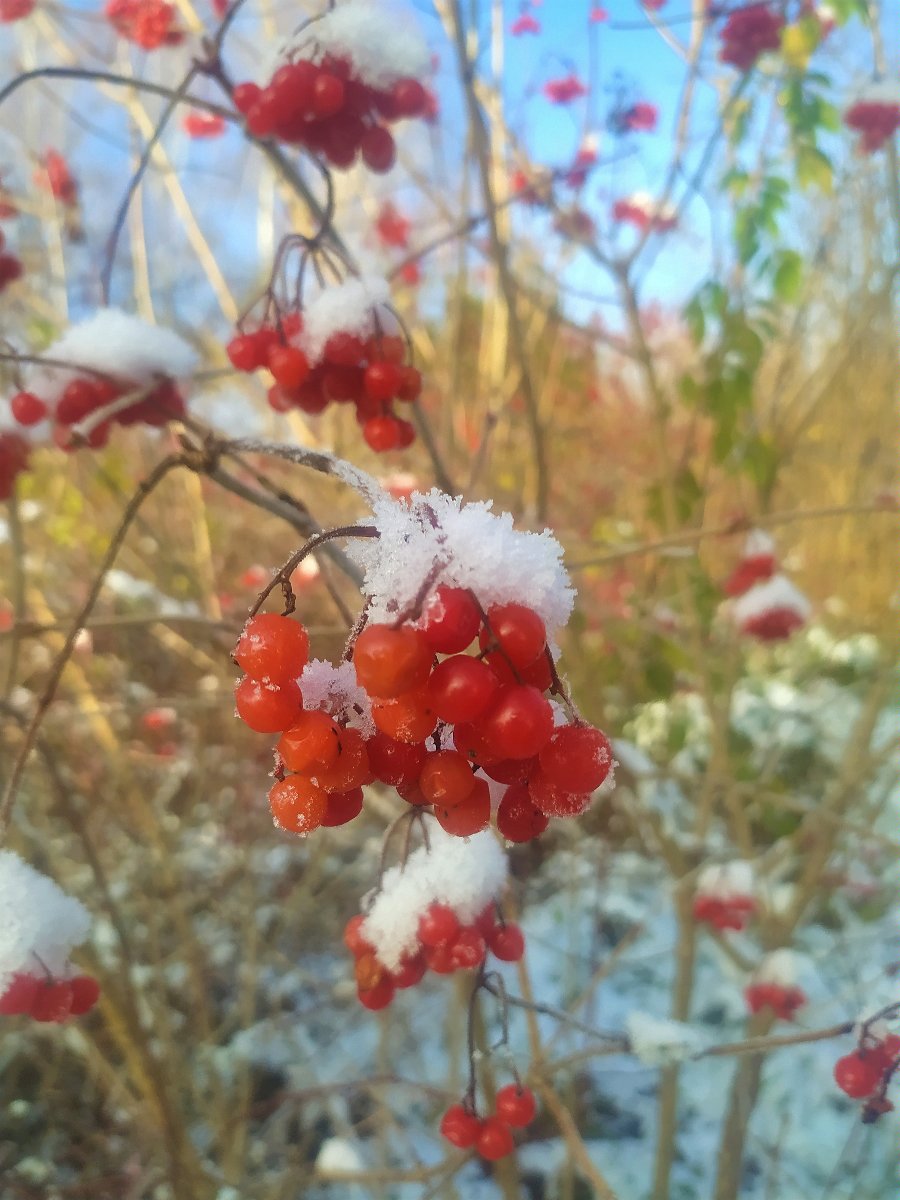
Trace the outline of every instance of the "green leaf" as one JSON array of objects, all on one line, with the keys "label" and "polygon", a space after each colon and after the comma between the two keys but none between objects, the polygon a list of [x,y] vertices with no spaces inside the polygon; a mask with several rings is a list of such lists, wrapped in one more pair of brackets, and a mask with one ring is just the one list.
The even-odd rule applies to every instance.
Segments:
[{"label": "green leaf", "polygon": [[795,303],[798,299],[802,288],[804,263],[802,256],[795,251],[787,250],[781,252],[778,257],[773,280],[773,289],[776,296],[784,303]]},{"label": "green leaf", "polygon": [[804,143],[797,146],[796,157],[796,169],[798,182],[803,189],[813,187],[830,194],[833,187],[833,173],[831,161],[824,153],[815,146]]}]

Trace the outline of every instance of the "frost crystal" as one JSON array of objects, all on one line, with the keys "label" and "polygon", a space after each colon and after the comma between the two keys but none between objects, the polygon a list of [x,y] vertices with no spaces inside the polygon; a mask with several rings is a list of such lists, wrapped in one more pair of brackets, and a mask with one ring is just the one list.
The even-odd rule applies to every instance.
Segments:
[{"label": "frost crystal", "polygon": [[403,867],[396,866],[387,871],[362,927],[361,934],[374,948],[381,963],[389,970],[398,970],[404,956],[416,951],[418,919],[434,903],[446,905],[455,912],[461,924],[470,924],[503,891],[508,869],[507,858],[492,832],[486,830],[467,839],[449,835],[432,823],[428,826],[430,849],[424,846],[414,852]]},{"label": "frost crystal", "polygon": [[703,1045],[703,1039],[697,1030],[686,1024],[668,1019],[661,1019],[635,1010],[626,1017],[626,1030],[634,1055],[645,1065],[653,1067],[664,1067],[682,1062],[699,1052]]},{"label": "frost crystal", "polygon": [[[334,333],[345,332],[365,339],[377,332],[374,317],[375,310],[387,305],[390,299],[390,288],[386,280],[376,275],[367,275],[357,278],[350,278],[339,284],[324,289],[303,308],[303,329],[299,342],[311,362],[318,362],[327,341]],[[382,332],[394,332],[397,324],[387,309],[377,312]]]},{"label": "frost crystal", "polygon": [[430,55],[427,45],[406,11],[402,13],[382,0],[345,0],[323,16],[308,25],[282,49],[281,56],[296,48],[301,56],[318,60],[325,54],[351,62],[356,78],[374,88],[386,89],[399,79],[408,78],[425,79],[429,71]]},{"label": "frost crystal", "polygon": [[406,612],[416,620],[423,590],[441,583],[472,589],[483,607],[514,601],[526,604],[542,617],[550,636],[565,625],[571,613],[575,594],[562,563],[562,547],[548,531],[538,533],[515,530],[510,513],[493,514],[490,502],[465,502],[435,490],[425,494],[413,492],[406,504],[384,496],[374,500],[374,521],[381,538],[355,541],[347,550],[365,571],[364,592],[372,598],[369,613],[372,622],[389,621]]},{"label": "frost crystal", "polygon": [[371,712],[371,701],[364,689],[358,684],[354,663],[345,662],[335,666],[326,660],[310,660],[304,669],[299,679],[305,710],[323,710],[333,717],[344,716],[348,726],[359,730],[365,738],[373,737],[376,731]]},{"label": "frost crystal", "polygon": [[114,308],[106,308],[68,329],[45,353],[48,358],[72,364],[74,370],[41,366],[26,374],[26,387],[51,402],[78,373],[77,368],[88,368],[116,378],[137,383],[150,383],[155,376],[181,377],[192,373],[198,358],[192,347],[177,334]]},{"label": "frost crystal", "polygon": [[38,972],[45,968],[55,976],[66,974],[71,949],[86,940],[90,926],[90,914],[79,901],[67,895],[54,881],[38,872],[11,851],[0,851],[0,995],[4,992],[15,974],[21,972]]}]

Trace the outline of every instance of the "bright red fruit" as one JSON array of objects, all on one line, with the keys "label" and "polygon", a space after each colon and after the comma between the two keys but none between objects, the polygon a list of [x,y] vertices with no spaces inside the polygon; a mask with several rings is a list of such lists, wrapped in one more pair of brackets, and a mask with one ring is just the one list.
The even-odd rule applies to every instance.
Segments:
[{"label": "bright red fruit", "polygon": [[269,794],[269,803],[273,819],[278,826],[290,832],[302,835],[308,834],[323,824],[327,813],[329,798],[326,792],[306,776],[292,775],[275,784]]},{"label": "bright red fruit", "polygon": [[463,928],[450,947],[451,961],[456,969],[473,969],[479,966],[484,960],[487,948],[484,937],[475,928]]},{"label": "bright red fruit", "polygon": [[322,822],[323,827],[338,827],[348,823],[356,818],[362,811],[364,799],[362,787],[357,787],[344,792],[333,792],[328,794],[328,800],[326,812]]},{"label": "bright red fruit", "polygon": [[401,370],[396,364],[385,361],[375,361],[366,368],[364,376],[364,388],[366,396],[373,401],[386,402],[394,398],[401,381]]},{"label": "bright red fruit", "polygon": [[39,990],[42,986],[42,980],[27,974],[15,974],[6,990],[0,997],[0,1015],[19,1015],[30,1013]]},{"label": "bright red fruit", "polygon": [[541,769],[548,779],[562,790],[574,793],[591,793],[604,782],[612,766],[612,754],[609,741],[601,731],[589,725],[573,725],[556,729],[547,745],[540,752]]},{"label": "bright red fruit", "polygon": [[472,794],[476,781],[471,765],[464,755],[455,750],[444,750],[430,754],[426,758],[419,777],[419,786],[429,802],[444,808],[452,808],[464,802]]},{"label": "bright red fruit", "polygon": [[480,659],[465,655],[456,655],[441,662],[432,673],[427,687],[435,713],[443,720],[452,724],[467,723],[475,720],[483,714],[499,689],[500,683],[492,669]]},{"label": "bright red fruit", "polygon": [[535,688],[528,685],[508,685],[500,689],[481,722],[485,743],[495,759],[514,759],[531,757],[540,752],[549,740],[553,731],[553,712],[547,699]]},{"label": "bright red fruit", "polygon": [[315,783],[329,792],[347,792],[372,782],[373,775],[369,763],[366,743],[358,730],[350,728],[341,729],[338,755],[332,763],[324,768],[316,768],[314,772]]},{"label": "bright red fruit", "polygon": [[455,836],[468,837],[484,829],[489,822],[491,813],[490,793],[486,779],[475,778],[474,788],[464,801],[452,807],[436,806],[434,812],[439,823],[445,831]]},{"label": "bright red fruit", "polygon": [[517,1084],[509,1084],[497,1090],[495,1105],[496,1115],[510,1126],[514,1128],[523,1128],[532,1122],[536,1114],[536,1104],[534,1094],[530,1089]]},{"label": "bright red fruit", "polygon": [[100,986],[97,980],[89,976],[79,975],[68,980],[71,991],[71,1015],[78,1016],[85,1014],[93,1008],[99,998],[100,992]]},{"label": "bright red fruit", "polygon": [[371,768],[377,778],[392,786],[407,783],[417,783],[427,752],[423,742],[408,743],[395,740],[383,733],[379,732],[367,742],[368,755]]},{"label": "bright red fruit", "polygon": [[449,1107],[442,1119],[440,1126],[440,1133],[449,1143],[461,1149],[466,1149],[475,1145],[481,1131],[482,1123],[480,1119],[461,1104],[456,1104]]},{"label": "bright red fruit", "polygon": [[427,963],[423,953],[418,953],[403,960],[398,970],[392,973],[390,977],[396,989],[406,989],[414,986],[420,982],[427,971]]},{"label": "bright red fruit", "polygon": [[475,1145],[480,1156],[490,1161],[496,1161],[512,1153],[514,1149],[514,1143],[511,1131],[507,1123],[498,1117],[492,1116],[484,1120]]},{"label": "bright red fruit", "polygon": [[417,631],[404,627],[394,629],[386,625],[377,624],[366,627],[359,636],[354,646],[353,657],[359,682],[370,695],[382,699],[394,698],[425,683],[431,670],[432,652],[423,635]]},{"label": "bright red fruit", "polygon": [[400,424],[393,416],[386,415],[372,417],[366,420],[363,425],[363,437],[372,450],[381,453],[401,448],[401,433]]},{"label": "bright red fruit", "polygon": [[372,713],[374,722],[379,731],[396,741],[413,744],[424,741],[434,730],[437,723],[437,715],[432,704],[427,687],[423,686],[401,694],[393,700],[373,700]]},{"label": "bright red fruit", "polygon": [[388,1007],[394,998],[395,986],[390,976],[386,974],[373,988],[358,991],[358,997],[363,1006],[372,1011],[377,1011]]},{"label": "bright red fruit", "polygon": [[378,173],[385,173],[391,169],[394,164],[396,152],[394,140],[390,132],[382,126],[375,125],[366,130],[360,143],[360,151],[364,161],[369,168]]},{"label": "bright red fruit", "polygon": [[282,684],[299,676],[309,659],[309,639],[306,629],[299,622],[277,614],[263,613],[252,617],[244,627],[234,653],[234,659],[250,678]]},{"label": "bright red fruit", "polygon": [[540,767],[531,773],[528,782],[528,791],[534,805],[548,817],[568,817],[579,816],[589,807],[591,800],[591,793],[570,793],[552,783]]},{"label": "bright red fruit", "polygon": [[48,411],[46,403],[34,394],[26,391],[22,391],[14,394],[10,401],[10,408],[13,418],[20,424],[27,427],[33,426],[46,418]]},{"label": "bright red fruit", "polygon": [[861,1099],[871,1095],[881,1083],[882,1069],[877,1059],[860,1051],[856,1051],[839,1059],[834,1066],[834,1078],[839,1088],[852,1098]]},{"label": "bright red fruit", "polygon": [[316,768],[323,769],[334,763],[340,750],[341,729],[326,713],[316,710],[301,713],[295,723],[283,733],[275,747],[288,770],[300,772],[313,772]]},{"label": "bright red fruit", "polygon": [[488,947],[495,956],[502,961],[511,962],[519,961],[524,954],[525,940],[521,929],[516,923],[506,923],[508,924],[495,926],[488,937]]},{"label": "bright red fruit", "polygon": [[238,684],[235,691],[235,698],[238,715],[254,731],[262,733],[281,732],[294,724],[302,707],[302,695],[299,687],[293,680],[281,686],[255,680],[246,675]]},{"label": "bright red fruit", "polygon": [[34,1020],[43,1023],[62,1023],[72,1014],[73,990],[68,981],[48,981],[40,983],[31,1005],[30,1014]]},{"label": "bright red fruit", "polygon": [[418,939],[425,947],[434,948],[447,945],[454,941],[458,934],[460,929],[459,921],[452,909],[444,905],[434,904],[420,917],[418,925]]},{"label": "bright red fruit", "polygon": [[292,390],[299,388],[308,378],[310,371],[310,365],[303,351],[293,346],[285,345],[275,345],[268,352],[268,367],[277,382],[285,389]]},{"label": "bright red fruit", "polygon": [[344,929],[343,940],[346,946],[355,957],[372,952],[373,948],[362,935],[362,929],[365,919],[364,915],[358,913],[348,921]]},{"label": "bright red fruit", "polygon": [[425,607],[420,628],[434,651],[444,654],[456,654],[466,649],[477,635],[481,624],[481,613],[475,598],[468,589],[442,585],[433,592]]},{"label": "bright red fruit", "polygon": [[502,605],[494,605],[487,611],[489,630],[485,629],[480,638],[482,649],[490,649],[496,644],[514,668],[525,668],[534,662],[543,651],[546,641],[546,632],[543,620],[532,610],[523,604],[510,603]]}]

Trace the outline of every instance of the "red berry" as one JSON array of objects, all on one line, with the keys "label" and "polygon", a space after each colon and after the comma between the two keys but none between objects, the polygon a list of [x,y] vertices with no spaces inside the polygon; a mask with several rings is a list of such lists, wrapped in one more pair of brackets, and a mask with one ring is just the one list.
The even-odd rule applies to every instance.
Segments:
[{"label": "red berry", "polygon": [[321,824],[326,827],[337,827],[348,823],[356,818],[362,810],[364,798],[362,788],[357,787],[344,792],[333,792],[328,794],[328,800],[326,812]]},{"label": "red berry", "polygon": [[367,397],[374,401],[387,402],[393,398],[400,384],[401,378],[400,368],[396,364],[386,361],[374,361],[366,368],[364,376],[364,387]]},{"label": "red berry", "polygon": [[395,418],[396,427],[397,449],[405,449],[412,445],[416,437],[415,427],[410,422],[400,418]]},{"label": "red berry", "polygon": [[302,694],[296,682],[290,681],[281,686],[252,679],[246,675],[236,686],[235,697],[238,716],[254,731],[262,733],[280,732],[292,726],[298,717],[302,706]]},{"label": "red berry", "polygon": [[546,777],[561,790],[573,793],[583,793],[592,792],[604,782],[612,766],[612,754],[609,741],[601,731],[589,725],[574,725],[556,729],[547,745],[540,752],[541,769]]},{"label": "red berry", "polygon": [[344,943],[353,955],[357,957],[367,953],[372,953],[374,949],[370,943],[366,941],[362,934],[362,927],[365,921],[365,915],[357,914],[348,921],[344,929],[343,938]]},{"label": "red berry", "polygon": [[418,953],[403,959],[397,971],[391,973],[391,979],[397,989],[406,989],[417,985],[424,976],[427,970],[427,965],[424,954]]},{"label": "red berry", "polygon": [[326,792],[307,777],[302,775],[292,775],[276,783],[269,793],[269,802],[273,820],[278,827],[300,835],[308,834],[323,824],[327,811],[329,798]]},{"label": "red berry", "polygon": [[393,700],[373,700],[372,713],[374,722],[379,731],[400,742],[413,743],[421,742],[433,732],[437,723],[437,716],[432,705],[427,687],[423,686],[402,694]]},{"label": "red berry", "polygon": [[71,1015],[80,1016],[91,1010],[97,1002],[100,994],[100,986],[97,980],[89,976],[80,975],[72,978],[68,981],[72,993],[71,1010]]},{"label": "red berry", "polygon": [[389,131],[382,126],[375,125],[366,130],[360,142],[360,151],[364,161],[371,170],[380,173],[385,173],[393,167],[395,161],[396,149],[393,137]]},{"label": "red berry", "polygon": [[358,366],[363,356],[364,350],[363,343],[356,335],[343,331],[338,331],[330,336],[324,347],[323,356],[327,362],[335,365]]},{"label": "red berry", "polygon": [[70,426],[79,422],[92,412],[104,401],[94,381],[85,379],[74,379],[66,386],[57,405],[56,418],[60,424]]},{"label": "red berry", "polygon": [[393,111],[397,118],[409,118],[421,116],[425,111],[428,101],[426,90],[420,82],[413,78],[405,78],[397,81],[393,86],[390,93]]},{"label": "red berry", "polygon": [[367,746],[370,765],[375,777],[392,786],[400,784],[417,782],[427,753],[424,742],[408,743],[396,740],[380,732],[368,741]]},{"label": "red berry", "polygon": [[444,808],[452,808],[464,802],[472,794],[476,781],[471,765],[464,755],[455,750],[444,750],[427,755],[419,779],[419,786],[429,802]]},{"label": "red berry", "polygon": [[498,679],[489,666],[480,660],[466,655],[456,655],[441,662],[432,672],[428,685],[428,690],[432,705],[439,718],[452,724],[467,723],[475,720],[485,712],[500,686]]},{"label": "red berry", "polygon": [[377,416],[366,420],[363,426],[363,435],[364,439],[371,449],[378,453],[382,453],[400,448],[401,439],[399,422],[393,416]]},{"label": "red berry", "polygon": [[261,94],[261,88],[253,82],[245,82],[234,87],[232,94],[232,101],[239,113],[246,116],[250,109],[257,101]]},{"label": "red berry", "polygon": [[461,1104],[453,1104],[445,1113],[440,1124],[440,1133],[450,1144],[461,1149],[467,1149],[475,1145],[481,1131],[482,1125],[481,1120]]},{"label": "red berry", "polygon": [[472,792],[463,802],[449,808],[441,806],[435,806],[435,815],[439,823],[445,831],[455,836],[468,837],[484,829],[489,822],[491,813],[490,792],[486,781],[476,777]]},{"label": "red berry", "polygon": [[466,649],[477,635],[481,622],[481,613],[475,598],[468,589],[442,585],[432,594],[424,608],[421,630],[434,651],[444,654],[455,654]]},{"label": "red berry", "polygon": [[21,425],[28,427],[35,425],[47,417],[48,411],[46,403],[34,394],[26,391],[22,391],[15,394],[10,401],[10,407],[13,418]]},{"label": "red berry", "polygon": [[488,937],[488,947],[495,956],[502,961],[511,962],[518,962],[524,954],[525,944],[524,936],[519,926],[514,923],[508,923],[504,925],[497,925]]},{"label": "red berry", "polygon": [[453,974],[456,969],[453,961],[451,944],[444,944],[437,947],[428,947],[425,951],[425,958],[428,969],[437,974],[446,975]]},{"label": "red berry", "polygon": [[73,999],[73,989],[67,981],[48,982],[39,985],[32,1003],[30,1014],[34,1020],[43,1023],[61,1023],[71,1015]]},{"label": "red berry", "polygon": [[0,1015],[19,1015],[30,1013],[39,990],[42,986],[42,981],[34,976],[22,973],[14,975],[6,990],[0,997]]},{"label": "red berry", "polygon": [[530,776],[538,767],[538,760],[536,756],[531,758],[514,760],[499,760],[489,763],[483,768],[486,775],[494,781],[507,784],[517,784],[527,782]]},{"label": "red berry", "polygon": [[386,625],[377,624],[366,627],[359,636],[354,646],[353,657],[359,682],[369,694],[381,699],[395,698],[424,684],[431,670],[432,652],[423,634],[406,627],[394,629]]},{"label": "red berry", "polygon": [[834,1078],[839,1088],[852,1098],[857,1099],[865,1098],[874,1092],[881,1082],[882,1072],[881,1066],[876,1059],[858,1050],[839,1059],[834,1066]]},{"label": "red berry", "polygon": [[534,611],[522,604],[510,603],[492,606],[488,611],[488,622],[490,629],[485,629],[481,636],[482,649],[490,649],[495,643],[514,667],[525,668],[534,662],[543,651],[546,641],[546,633],[543,621]]},{"label": "red berry", "polygon": [[366,744],[360,732],[351,728],[341,729],[338,754],[333,763],[324,768],[316,768],[314,772],[315,783],[329,792],[347,792],[372,782],[372,774],[368,759]]},{"label": "red berry", "polygon": [[396,399],[407,402],[413,402],[419,397],[422,387],[421,373],[414,367],[409,365],[402,365],[400,369],[400,382],[395,394]]},{"label": "red berry", "polygon": [[492,1116],[487,1118],[483,1123],[476,1142],[476,1149],[480,1156],[489,1161],[496,1161],[512,1153],[514,1149],[514,1143],[511,1131],[508,1125],[498,1117]]},{"label": "red berry", "polygon": [[385,975],[373,988],[358,991],[358,999],[368,1010],[377,1011],[386,1008],[393,1000],[395,992],[395,985],[389,975]]},{"label": "red berry", "polygon": [[528,685],[507,685],[499,690],[482,722],[485,742],[495,759],[511,759],[531,757],[538,753],[549,740],[553,731],[553,711],[547,699],[536,689]]},{"label": "red berry", "polygon": [[268,367],[278,383],[287,390],[294,390],[300,387],[306,380],[310,372],[310,365],[303,351],[296,347],[288,345],[276,345],[269,350],[268,357]]},{"label": "red berry", "polygon": [[451,946],[451,960],[455,968],[460,970],[477,968],[484,960],[487,948],[484,937],[475,928],[463,928]]},{"label": "red berry", "polygon": [[497,829],[509,841],[520,843],[532,840],[544,832],[549,824],[548,818],[535,806],[530,797],[526,786],[522,784],[514,784],[507,789],[497,811]]},{"label": "red berry", "polygon": [[521,1128],[527,1126],[533,1121],[536,1114],[536,1104],[533,1092],[529,1089],[516,1084],[510,1084],[499,1089],[496,1094],[495,1107],[496,1115],[507,1124],[514,1128]]},{"label": "red berry", "polygon": [[548,817],[572,817],[581,815],[591,805],[591,793],[569,793],[555,786],[539,768],[531,773],[528,782],[528,790],[532,801],[538,809]]},{"label": "red berry", "polygon": [[230,340],[226,347],[226,352],[230,362],[238,370],[244,372],[251,372],[262,366],[265,360],[260,353],[260,347],[256,336],[252,334],[239,334]]},{"label": "red berry", "polygon": [[418,924],[418,937],[423,946],[430,948],[448,945],[456,939],[460,929],[459,921],[452,909],[444,905],[434,904],[420,917]]},{"label": "red berry", "polygon": [[343,81],[337,76],[326,71],[320,71],[315,79],[312,89],[312,110],[315,116],[320,119],[334,116],[344,107],[345,99],[345,89]]},{"label": "red berry", "polygon": [[234,652],[234,659],[250,678],[282,684],[299,677],[308,660],[309,652],[309,639],[305,627],[291,618],[269,613],[261,613],[250,619],[244,627]]},{"label": "red berry", "polygon": [[275,748],[289,771],[312,773],[317,769],[323,769],[334,763],[340,750],[341,730],[326,713],[316,710],[301,713],[295,723],[283,733]]}]

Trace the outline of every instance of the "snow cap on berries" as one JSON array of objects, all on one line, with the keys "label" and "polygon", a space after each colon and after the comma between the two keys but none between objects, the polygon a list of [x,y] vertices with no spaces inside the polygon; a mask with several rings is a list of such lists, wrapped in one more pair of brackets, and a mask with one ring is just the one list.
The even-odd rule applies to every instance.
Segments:
[{"label": "snow cap on berries", "polygon": [[735,621],[743,629],[752,631],[756,622],[772,613],[784,613],[794,617],[798,625],[805,624],[812,612],[812,607],[806,596],[783,574],[776,574],[766,581],[758,583],[734,601],[732,610]]},{"label": "snow cap on berries", "polygon": [[423,81],[428,77],[431,58],[427,44],[407,11],[400,14],[394,6],[382,0],[344,0],[321,17],[305,25],[279,52],[282,59],[293,50],[300,57],[318,61],[325,55],[350,62],[354,77],[375,89],[386,89],[400,79],[414,78]]},{"label": "snow cap on berries", "polygon": [[105,308],[67,330],[46,352],[46,357],[72,364],[73,369],[38,367],[26,373],[26,387],[50,402],[57,398],[69,382],[83,374],[77,368],[87,368],[117,379],[149,384],[158,376],[177,378],[189,375],[196,366],[197,355],[193,348],[176,333],[114,308]]},{"label": "snow cap on berries", "polygon": [[747,535],[742,552],[742,559],[770,556],[774,558],[776,551],[774,539],[765,531],[761,529],[753,529]]},{"label": "snow cap on berries", "polygon": [[724,864],[709,864],[700,871],[697,881],[697,892],[702,895],[711,896],[721,900],[727,900],[737,897],[753,896],[755,889],[755,881],[751,864],[742,860],[737,860]]},{"label": "snow cap on berries", "polygon": [[435,588],[441,584],[471,589],[484,608],[497,604],[515,602],[527,605],[543,619],[549,636],[564,627],[571,613],[575,594],[562,563],[562,547],[548,531],[540,533],[516,530],[509,513],[494,514],[490,501],[467,503],[433,489],[430,493],[413,492],[406,504],[385,496],[374,499],[374,523],[381,537],[355,541],[347,549],[365,572],[363,590],[371,599],[369,615],[372,622],[388,622],[407,612],[412,621],[418,618],[417,606],[430,580]]},{"label": "snow cap on berries", "polygon": [[373,946],[380,961],[389,971],[397,970],[405,956],[415,952],[418,945],[417,932],[419,919],[433,903],[445,905],[453,910],[461,924],[470,924],[503,891],[509,870],[506,856],[491,830],[478,833],[467,839],[450,835],[431,822],[428,827],[429,845],[420,847],[409,858],[404,866],[396,866],[387,871],[361,929],[363,937]]},{"label": "snow cap on berries", "polygon": [[393,333],[397,323],[386,308],[391,296],[389,284],[384,278],[374,275],[366,275],[347,279],[341,283],[325,288],[304,308],[302,333],[299,342],[311,363],[318,362],[329,338],[336,333],[349,333],[365,339],[376,333],[375,314],[377,309],[382,332]]},{"label": "snow cap on berries", "polygon": [[327,660],[311,660],[306,665],[298,681],[302,692],[304,708],[311,711],[320,710],[333,717],[341,716],[346,718],[346,726],[357,729],[366,738],[374,736],[376,729],[372,717],[370,697],[358,683],[353,661],[343,662],[336,666]]},{"label": "snow cap on berries", "polygon": [[67,895],[54,881],[35,870],[12,851],[0,851],[0,995],[4,992],[16,973],[41,973],[44,967],[54,976],[65,975],[71,950],[85,940],[90,928],[90,914],[79,901]]},{"label": "snow cap on berries", "polygon": [[767,954],[753,974],[753,981],[757,983],[766,983],[775,984],[783,988],[791,988],[796,985],[798,974],[798,959],[794,952],[786,948],[782,948]]}]

